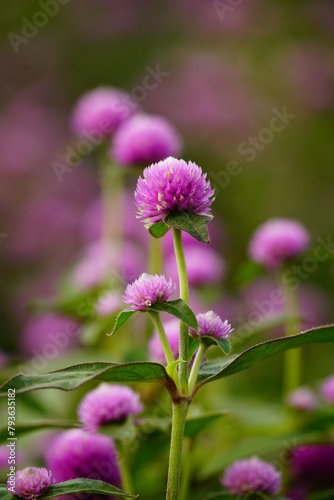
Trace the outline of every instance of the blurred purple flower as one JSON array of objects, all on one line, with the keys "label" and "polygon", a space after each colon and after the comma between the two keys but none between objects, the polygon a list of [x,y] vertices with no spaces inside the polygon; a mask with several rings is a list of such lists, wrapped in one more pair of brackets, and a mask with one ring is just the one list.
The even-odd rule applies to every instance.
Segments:
[{"label": "blurred purple flower", "polygon": [[[174,358],[178,360],[179,354],[179,320],[173,319],[164,323],[165,332],[173,354]],[[162,364],[166,364],[166,360],[163,348],[158,335],[156,331],[155,331],[149,342],[148,349],[149,347],[149,358]]]},{"label": "blurred purple flower", "polygon": [[227,319],[223,321],[214,311],[209,311],[205,313],[201,313],[196,316],[198,322],[199,328],[199,332],[191,328],[190,331],[191,335],[195,337],[202,336],[209,336],[217,338],[227,338],[228,336],[233,330]]},{"label": "blurred purple flower", "polygon": [[148,227],[157,222],[162,221],[170,212],[187,212],[199,215],[210,215],[211,211],[210,207],[213,201],[214,191],[211,187],[210,183],[207,179],[207,174],[203,174],[202,169],[193,162],[187,162],[170,157],[145,169],[143,173],[143,177],[139,177],[135,193],[135,201],[138,212],[138,218]]},{"label": "blurred purple flower", "polygon": [[287,404],[291,407],[301,411],[310,412],[316,409],[318,405],[318,402],[315,393],[310,388],[306,387],[299,387],[293,391],[288,394],[287,399]]},{"label": "blurred purple flower", "polygon": [[280,267],[286,261],[297,256],[305,251],[309,245],[310,241],[310,237],[304,226],[295,220],[285,219],[270,219],[256,230],[251,239],[249,247],[249,255],[251,259],[261,264],[270,269],[274,269]]},{"label": "blurred purple flower", "polygon": [[79,419],[85,426],[88,431],[92,432],[96,431],[105,424],[118,423],[124,421],[128,416],[140,414],[143,410],[143,405],[141,404],[139,394],[132,390],[130,387],[118,385],[111,385],[104,383],[99,385],[96,389],[87,393],[79,405],[78,412]]},{"label": "blurred purple flower", "polygon": [[[192,245],[185,246],[184,250],[187,267],[188,280],[190,285],[192,286],[217,283],[221,282],[224,275],[225,263],[222,257],[210,247],[198,243],[192,238],[195,243]],[[178,274],[176,262],[174,253],[166,258],[165,264],[166,274],[172,277],[173,280],[178,281]]]},{"label": "blurred purple flower", "polygon": [[[80,429],[72,429],[64,432],[57,436],[51,444],[46,453],[46,459],[48,466],[52,471],[57,482],[78,478],[85,478],[103,481],[117,487],[121,486],[121,479],[117,456],[114,444],[112,440],[104,435],[92,434]],[[67,495],[60,497],[63,500],[80,500],[82,494],[76,495]],[[88,496],[89,500],[103,500],[111,497],[92,494]]]},{"label": "blurred purple flower", "polygon": [[321,387],[321,393],[323,398],[329,403],[334,404],[334,376],[330,377],[324,381]]},{"label": "blurred purple flower", "polygon": [[20,344],[24,353],[30,357],[36,356],[45,350],[49,353],[51,359],[55,358],[66,350],[74,347],[78,342],[80,331],[79,324],[72,319],[53,314],[48,314],[41,316],[31,317],[28,321],[23,330]]},{"label": "blurred purple flower", "polygon": [[51,485],[53,481],[51,471],[44,468],[28,467],[17,471],[15,475],[15,494],[24,499],[29,500],[34,500],[43,494]]},{"label": "blurred purple flower", "polygon": [[312,492],[327,488],[334,487],[334,477],[333,473],[334,467],[334,446],[331,444],[309,444],[311,445],[300,446],[292,450],[291,453],[293,459],[291,467],[292,486],[302,486],[309,487]]},{"label": "blurred purple flower", "polygon": [[74,107],[71,120],[71,126],[73,131],[80,136],[90,136],[94,134],[97,140],[101,140],[103,135],[111,135],[132,113],[128,100],[129,96],[123,91],[109,87],[99,87],[82,95]]},{"label": "blurred purple flower", "polygon": [[253,457],[251,458],[237,461],[227,468],[221,480],[222,485],[228,489],[233,495],[246,495],[250,493],[265,493],[271,495],[276,495],[282,489],[281,478],[281,473],[274,468],[270,463],[261,460],[257,457]]},{"label": "blurred purple flower", "polygon": [[181,150],[181,140],[175,129],[165,118],[155,115],[137,114],[125,122],[116,132],[113,141],[111,149],[111,156],[114,162],[121,165],[128,166],[135,165],[142,166],[146,166],[164,159],[171,156],[177,156]]},{"label": "blurred purple flower", "polygon": [[130,305],[132,310],[146,310],[153,304],[167,301],[174,291],[175,289],[175,285],[170,278],[168,282],[163,275],[153,275],[144,273],[135,281],[127,286],[123,300],[125,303]]},{"label": "blurred purple flower", "polygon": [[96,303],[95,308],[96,311],[99,316],[107,316],[113,313],[122,306],[122,302],[121,297],[119,293],[112,291],[111,292],[107,292],[100,295]]}]

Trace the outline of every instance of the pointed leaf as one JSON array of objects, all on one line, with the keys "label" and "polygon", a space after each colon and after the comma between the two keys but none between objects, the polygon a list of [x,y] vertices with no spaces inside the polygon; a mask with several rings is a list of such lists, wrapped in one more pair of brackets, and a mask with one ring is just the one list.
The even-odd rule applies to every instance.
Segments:
[{"label": "pointed leaf", "polygon": [[227,357],[220,360],[210,361],[204,364],[201,368],[199,374],[199,386],[218,379],[229,376],[247,369],[253,366],[259,362],[272,356],[286,351],[290,349],[314,343],[325,343],[334,341],[334,326],[326,326],[309,330],[300,334],[282,338],[267,341],[256,345],[248,349],[241,354]]},{"label": "pointed leaf", "polygon": [[228,338],[216,338],[212,336],[204,335],[206,336],[202,336],[200,341],[207,346],[216,345],[226,354],[229,354],[231,350],[231,346],[230,342]]},{"label": "pointed leaf", "polygon": [[221,411],[219,412],[210,412],[199,415],[198,416],[190,417],[186,420],[185,429],[185,436],[192,438],[196,437],[199,433],[203,431],[218,420],[224,416],[228,413],[225,411]]},{"label": "pointed leaf", "polygon": [[171,227],[182,230],[186,232],[202,243],[207,244],[210,242],[209,233],[208,235],[207,225],[210,220],[212,220],[212,216],[203,216],[189,213],[185,212],[176,212],[168,214],[164,221],[169,227]]},{"label": "pointed leaf", "polygon": [[116,320],[115,324],[111,333],[110,333],[106,335],[111,336],[115,334],[117,330],[119,330],[124,323],[134,315],[137,311],[129,310],[124,310],[120,312],[116,318]]},{"label": "pointed leaf", "polygon": [[[68,428],[72,428],[78,425],[75,421],[66,421],[44,420],[35,420],[32,422],[21,424],[16,423],[15,430],[15,438],[25,434],[36,431],[48,429],[59,428],[63,429]],[[0,444],[6,442],[8,438],[8,430],[7,426],[0,429]]]},{"label": "pointed leaf", "polygon": [[189,356],[188,361],[190,361],[197,350],[199,346],[199,341],[193,337],[191,336],[189,336]]},{"label": "pointed leaf", "polygon": [[174,316],[182,321],[192,328],[198,330],[198,323],[195,315],[189,306],[181,299],[177,299],[177,300],[166,302],[157,303],[152,305],[149,309],[150,310],[158,312],[165,312],[169,314]]},{"label": "pointed leaf", "polygon": [[102,481],[80,478],[79,479],[75,479],[56,484],[50,487],[39,499],[54,498],[62,495],[66,495],[78,493],[85,493],[105,495],[111,495],[120,497],[135,498],[138,496],[129,494],[109,484]]},{"label": "pointed leaf", "polygon": [[164,236],[170,229],[164,222],[159,222],[149,227],[149,231],[152,236],[156,238],[160,238]]},{"label": "pointed leaf", "polygon": [[19,374],[15,376],[4,384],[0,389],[0,396],[6,396],[9,388],[15,388],[17,394],[27,392],[32,390],[53,388],[68,391],[76,389],[88,381],[95,380],[109,382],[155,382],[164,385],[171,395],[177,393],[176,387],[174,382],[168,375],[164,367],[158,363],[146,362],[138,362],[121,364],[97,362],[98,363],[85,363],[72,366],[59,370],[47,373],[27,375]]}]

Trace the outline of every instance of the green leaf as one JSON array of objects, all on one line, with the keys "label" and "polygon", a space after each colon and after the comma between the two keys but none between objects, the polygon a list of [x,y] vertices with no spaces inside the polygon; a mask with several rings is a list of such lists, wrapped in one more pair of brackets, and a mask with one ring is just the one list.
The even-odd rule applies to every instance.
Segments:
[{"label": "green leaf", "polygon": [[189,306],[182,299],[178,299],[172,301],[153,304],[148,310],[158,312],[165,312],[176,317],[188,325],[188,326],[197,330],[198,328],[198,323],[195,315]]},{"label": "green leaf", "polygon": [[189,356],[188,361],[190,361],[195,353],[199,346],[199,341],[193,337],[191,336],[189,336]]},{"label": "green leaf", "polygon": [[229,354],[231,350],[231,345],[229,339],[225,338],[216,338],[212,336],[210,336],[204,335],[206,336],[202,336],[200,341],[206,346],[217,345],[225,354]]},{"label": "green leaf", "polygon": [[[15,430],[15,436],[16,438],[31,432],[43,430],[47,429],[60,428],[62,429],[67,428],[72,428],[78,425],[75,421],[71,421],[41,420],[37,421],[35,420],[32,422],[21,424],[16,423]],[[7,426],[0,429],[0,444],[6,442],[8,438],[8,430]]]},{"label": "green leaf", "polygon": [[322,491],[324,492],[319,492],[314,494],[309,497],[309,500],[333,500],[334,496],[334,490],[332,487],[330,490]]},{"label": "green leaf", "polygon": [[122,497],[133,498],[137,498],[139,495],[132,495],[125,492],[107,483],[100,481],[80,478],[67,481],[52,486],[38,499],[54,498],[63,495],[79,493],[85,493],[107,495],[112,495]]},{"label": "green leaf", "polygon": [[20,498],[15,495],[12,495],[12,494],[8,492],[7,487],[6,485],[1,484],[0,487],[0,498],[3,500],[10,500],[18,499]]},{"label": "green leaf", "polygon": [[314,343],[325,343],[334,341],[334,326],[326,326],[309,330],[300,334],[282,338],[267,341],[256,345],[248,349],[242,353],[236,356],[230,356],[220,360],[210,361],[204,364],[201,368],[199,374],[199,387],[206,383],[214,381],[234,374],[243,371],[272,356],[286,351],[290,349]]},{"label": "green leaf", "polygon": [[7,392],[9,388],[15,388],[17,394],[27,392],[33,390],[54,388],[66,391],[74,390],[89,381],[94,380],[109,382],[151,382],[163,384],[172,396],[178,393],[174,382],[168,375],[164,367],[158,363],[148,362],[138,362],[121,364],[98,362],[96,363],[84,363],[47,373],[27,375],[19,374],[15,376],[4,384],[0,389],[0,396],[7,396]]},{"label": "green leaf", "polygon": [[193,438],[213,424],[221,418],[227,415],[227,411],[221,411],[217,412],[210,412],[206,413],[196,416],[190,417],[186,420],[185,429],[185,436],[188,437]]},{"label": "green leaf", "polygon": [[202,243],[207,244],[210,242],[209,233],[208,235],[207,226],[208,222],[212,220],[213,216],[205,216],[197,215],[185,212],[176,212],[168,214],[164,221],[169,227],[178,229],[182,230],[186,232]]},{"label": "green leaf", "polygon": [[180,359],[177,359],[170,364],[166,366],[166,370],[169,376],[175,380],[176,380],[177,370],[178,365],[183,362],[183,363],[186,362]]},{"label": "green leaf", "polygon": [[124,422],[110,424],[108,425],[103,425],[100,429],[100,433],[107,435],[115,439],[120,441],[127,440],[132,440],[136,438],[137,433],[136,428],[131,418],[127,418]]},{"label": "green leaf", "polygon": [[117,315],[115,324],[111,333],[106,335],[108,335],[111,336],[115,334],[117,330],[119,330],[121,326],[137,312],[138,311],[128,310],[123,310]]},{"label": "green leaf", "polygon": [[162,237],[169,231],[170,227],[169,227],[163,222],[159,222],[149,227],[149,231],[152,236],[156,238],[160,238]]}]

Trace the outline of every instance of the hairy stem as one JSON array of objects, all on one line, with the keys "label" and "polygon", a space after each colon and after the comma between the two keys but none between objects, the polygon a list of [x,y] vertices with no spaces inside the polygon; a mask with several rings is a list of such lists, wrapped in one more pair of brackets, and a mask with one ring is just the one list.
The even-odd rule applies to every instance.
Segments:
[{"label": "hairy stem", "polygon": [[188,403],[185,399],[180,402],[174,402],[173,405],[172,426],[172,430],[170,452],[168,476],[166,500],[178,500],[179,496],[181,472],[182,458],[183,440],[185,424],[188,408]]},{"label": "hairy stem", "polygon": [[174,357],[169,343],[162,323],[161,321],[160,314],[157,312],[150,311],[149,313],[152,319],[152,321],[156,330],[163,348],[167,363],[169,365],[174,362]]},{"label": "hairy stem", "polygon": [[[172,230],[173,234],[173,240],[179,278],[180,296],[188,305],[189,302],[189,291],[187,271],[183,247],[182,234],[181,230],[173,228]],[[181,321],[180,325],[179,356],[184,362],[180,364],[179,373],[179,378],[181,390],[186,396],[188,393],[188,374],[189,370],[188,366],[189,348],[189,342],[188,327],[185,323]]]}]

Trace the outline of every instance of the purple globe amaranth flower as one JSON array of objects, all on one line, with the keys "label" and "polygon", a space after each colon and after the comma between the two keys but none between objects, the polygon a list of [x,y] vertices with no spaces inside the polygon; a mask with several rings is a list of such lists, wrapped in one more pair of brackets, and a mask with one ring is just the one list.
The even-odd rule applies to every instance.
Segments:
[{"label": "purple globe amaranth flower", "polygon": [[324,399],[329,403],[334,404],[334,376],[330,377],[324,381],[321,387],[321,394]]},{"label": "purple globe amaranth flower", "polygon": [[[173,354],[174,358],[178,360],[179,354],[179,320],[173,319],[164,323],[165,332]],[[149,347],[149,357],[153,360],[165,364],[167,363],[162,345],[157,332],[154,333],[149,342],[148,349]]]},{"label": "purple globe amaranth flower", "polygon": [[131,415],[135,415],[140,414],[143,410],[143,405],[141,404],[139,394],[128,387],[119,385],[111,385],[104,383],[99,385],[96,389],[90,392],[84,397],[79,406],[78,411],[79,420],[83,423],[88,431],[94,432],[105,424],[121,422]]},{"label": "purple globe amaranth flower", "polygon": [[14,493],[18,496],[27,500],[34,500],[43,494],[51,485],[53,481],[52,475],[51,471],[44,468],[28,467],[17,471],[15,475],[15,486],[11,487],[9,479],[7,487],[9,492]]},{"label": "purple globe amaranth flower", "polygon": [[169,157],[144,169],[143,177],[139,177],[135,193],[135,202],[138,210],[137,217],[148,227],[156,223],[164,220],[166,216],[172,212],[186,212],[198,215],[210,216],[210,208],[214,198],[214,191],[211,186],[206,174],[203,174],[202,169],[194,163]]},{"label": "purple globe amaranth flower", "polygon": [[120,294],[115,291],[108,291],[100,295],[95,305],[95,309],[96,313],[100,316],[106,316],[110,315],[120,308],[122,303]]},{"label": "purple globe amaranth flower", "polygon": [[306,387],[299,387],[287,395],[287,404],[291,407],[301,411],[308,412],[315,410],[318,406],[318,402],[315,393],[310,388]]},{"label": "purple globe amaranth flower", "polygon": [[198,323],[199,327],[198,331],[191,328],[190,331],[191,335],[195,337],[205,336],[209,336],[217,338],[227,338],[228,336],[233,330],[227,319],[223,321],[214,311],[209,311],[205,313],[201,313],[196,316]]},{"label": "purple globe amaranth flower", "polygon": [[139,310],[144,311],[154,304],[159,302],[159,303],[167,301],[177,286],[171,280],[167,281],[163,275],[153,275],[145,273],[131,284],[126,287],[125,294],[122,300],[127,304],[129,304],[131,310]]},{"label": "purple globe amaranth flower", "polygon": [[114,161],[120,165],[129,166],[133,165],[146,166],[152,163],[160,161],[170,156],[175,156],[179,154],[181,150],[181,139],[172,125],[165,119],[159,116],[152,116],[144,114],[137,114],[128,120],[119,128],[115,134],[111,151],[111,156]]},{"label": "purple globe amaranth flower", "polygon": [[[79,429],[73,429],[64,432],[56,437],[49,447],[46,455],[46,459],[48,466],[52,471],[57,482],[61,482],[78,478],[85,478],[103,481],[120,488],[121,483],[121,478],[116,451],[113,441],[109,438],[105,436],[97,434],[92,434],[86,431]],[[82,499],[82,494],[73,494],[60,497],[63,500],[78,500]],[[91,500],[101,500],[114,497],[109,497],[93,494],[84,498]]]},{"label": "purple globe amaranth flower", "polygon": [[334,446],[331,444],[309,444],[311,445],[299,446],[291,451],[291,469],[292,483],[296,486],[300,485],[307,486],[315,493],[319,489],[334,487],[334,477],[333,473],[334,469]]},{"label": "purple globe amaranth flower", "polygon": [[280,267],[286,261],[300,254],[306,250],[310,242],[310,237],[304,226],[295,220],[285,219],[271,219],[258,228],[255,232],[251,240],[248,253],[250,258],[270,269],[274,269]]},{"label": "purple globe amaranth flower", "polygon": [[243,495],[251,493],[265,493],[271,495],[276,495],[282,489],[281,478],[281,473],[274,468],[270,463],[261,460],[257,457],[254,457],[237,461],[227,468],[221,480],[222,485],[235,495]]},{"label": "purple globe amaranth flower", "polygon": [[129,103],[129,97],[125,92],[109,87],[99,87],[83,94],[76,104],[73,111],[71,121],[71,129],[79,136],[85,136],[94,143],[94,141],[101,141],[102,137],[113,133],[132,113]]}]

